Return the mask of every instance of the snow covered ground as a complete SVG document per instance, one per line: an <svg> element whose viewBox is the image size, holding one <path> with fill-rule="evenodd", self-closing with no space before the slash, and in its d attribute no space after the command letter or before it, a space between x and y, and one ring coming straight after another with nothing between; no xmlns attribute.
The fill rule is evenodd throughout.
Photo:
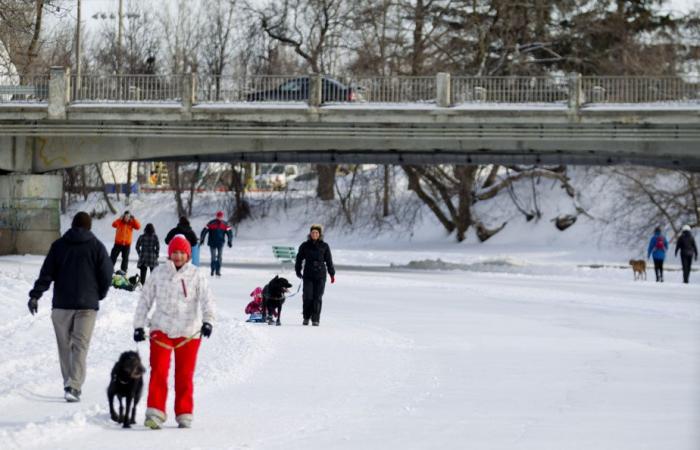
<svg viewBox="0 0 700 450"><path fill-rule="evenodd" d="M690 286L681 284L679 271L667 271L665 283L633 282L630 268L620 269L635 252L596 245L584 223L556 235L544 229L552 224L523 224L508 227L487 244L457 243L427 225L413 237L384 235L373 239L329 230L328 237L337 264L356 268L338 271L336 284L327 284L321 327L301 327L301 296L291 297L285 305L281 327L245 323L244 309L251 291L279 272L298 282L289 268L276 267L269 247L274 244L297 245L306 233L307 221L275 216L249 223L239 229L233 249L225 249L223 277L211 279L220 312L212 337L202 344L195 382L195 427L179 431L172 417L172 395L166 430L152 431L142 427L145 398L138 409L136 428L123 430L109 420L106 393L111 368L122 351L137 348L147 362L148 346L133 343L131 323L138 293L111 290L100 311L88 359L88 375L81 404L65 404L50 316L50 291L40 300L38 316L31 317L26 308L27 294L40 268L41 256L0 256L0 399L0 448L81 449L110 448L245 449L464 449L653 449L698 450L700 441L700 273L692 273ZM172 203L146 196L134 199L129 207L144 223L153 222L161 238L175 222ZM110 248L113 235L111 217L94 222L94 231ZM212 203L192 220L198 231L211 213ZM669 269L678 269L677 260L669 259ZM61 220L66 227L73 211ZM439 258L447 264L428 262Z"/></svg>

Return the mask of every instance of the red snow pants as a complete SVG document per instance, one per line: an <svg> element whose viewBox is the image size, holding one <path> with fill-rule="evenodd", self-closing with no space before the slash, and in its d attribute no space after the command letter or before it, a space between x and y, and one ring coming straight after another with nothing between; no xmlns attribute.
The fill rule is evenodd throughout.
<svg viewBox="0 0 700 450"><path fill-rule="evenodd" d="M171 354L173 350L159 345L156 341L171 347L175 347L186 339L185 337L171 338L159 330L154 330L150 335L150 362L151 370L147 403L147 407L156 409L165 413L168 386L167 386ZM175 415L193 414L193 379L198 351L202 339L193 339L180 347L174 349L175 357Z"/></svg>

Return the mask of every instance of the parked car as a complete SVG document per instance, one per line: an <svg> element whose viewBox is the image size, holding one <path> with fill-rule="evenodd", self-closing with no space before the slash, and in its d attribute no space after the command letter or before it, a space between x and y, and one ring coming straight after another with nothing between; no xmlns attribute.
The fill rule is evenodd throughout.
<svg viewBox="0 0 700 450"><path fill-rule="evenodd" d="M288 182L294 179L299 173L298 166L290 164L291 165L276 164L263 168L263 172L255 177L256 185L261 188L271 188L277 190L285 189Z"/></svg>
<svg viewBox="0 0 700 450"><path fill-rule="evenodd" d="M248 94L246 98L248 102L263 101L308 101L309 97L309 77L300 77L289 80L274 88L269 90L255 92ZM357 95L354 88L345 85L334 79L326 77L322 77L322 102L353 102L357 100Z"/></svg>

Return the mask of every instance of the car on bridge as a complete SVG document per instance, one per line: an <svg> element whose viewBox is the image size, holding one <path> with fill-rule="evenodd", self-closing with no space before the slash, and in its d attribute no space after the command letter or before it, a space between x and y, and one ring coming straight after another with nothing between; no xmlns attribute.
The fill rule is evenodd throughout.
<svg viewBox="0 0 700 450"><path fill-rule="evenodd" d="M308 101L309 97L309 77L297 77L289 80L272 89L253 92L247 95L246 99L248 102L267 101ZM324 76L322 79L322 102L353 102L359 99L355 88L345 85L334 79Z"/></svg>

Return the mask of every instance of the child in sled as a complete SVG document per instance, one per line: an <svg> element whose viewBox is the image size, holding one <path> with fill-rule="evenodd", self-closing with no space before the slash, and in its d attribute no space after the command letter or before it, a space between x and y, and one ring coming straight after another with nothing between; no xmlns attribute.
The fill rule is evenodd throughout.
<svg viewBox="0 0 700 450"><path fill-rule="evenodd" d="M117 289L121 289L129 291L134 291L139 284L140 280L138 275L127 278L126 274L121 270L117 270L112 277L112 286Z"/></svg>
<svg viewBox="0 0 700 450"><path fill-rule="evenodd" d="M257 287L249 294L254 299L248 303L245 309L245 313L250 315L247 322L258 323L263 322L262 305L263 300L261 287Z"/></svg>

